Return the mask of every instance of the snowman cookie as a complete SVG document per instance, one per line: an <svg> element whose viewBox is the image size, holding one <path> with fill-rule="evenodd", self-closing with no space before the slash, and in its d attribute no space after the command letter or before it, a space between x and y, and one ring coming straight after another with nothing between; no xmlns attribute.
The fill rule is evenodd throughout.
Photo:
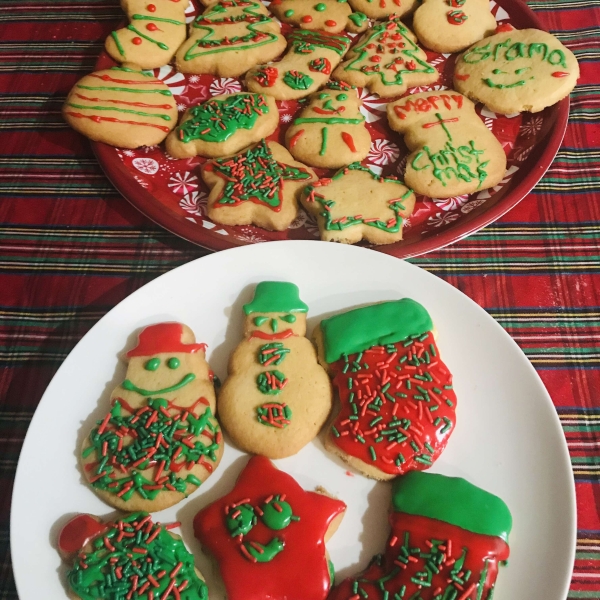
<svg viewBox="0 0 600 600"><path fill-rule="evenodd" d="M297 29L290 34L288 51L280 62L257 66L246 74L246 83L249 90L253 92L262 92L279 100L289 100L303 98L318 89L327 82L332 71L339 63L348 49L350 41L347 37Z"/></svg>
<svg viewBox="0 0 600 600"><path fill-rule="evenodd" d="M313 93L309 98L309 103L303 108L286 133L286 144L294 157L312 166L324 168L337 168L365 159L370 149L371 137L366 127L364 116L360 113L361 102L355 89L345 83L331 82L323 90Z"/></svg>
<svg viewBox="0 0 600 600"><path fill-rule="evenodd" d="M436 92L426 92L408 96L387 105L389 126L404 135L406 144L412 153L408 156L405 177L406 183L419 194L435 198L448 198L476 192L495 186L504 176L506 171L506 156L501 144L476 114L474 104L465 97L451 90Z"/></svg>
<svg viewBox="0 0 600 600"><path fill-rule="evenodd" d="M90 514L79 514L65 524L59 533L58 549L63 559L71 565L66 576L71 598L82 599L112 600L131 597L152 599L167 598L186 600L208 600L208 589L200 572L194 565L194 558L184 545L181 537L169 530L179 527L179 523L166 524L154 523L147 512L135 512L113 520L103 520Z"/></svg>
<svg viewBox="0 0 600 600"><path fill-rule="evenodd" d="M538 112L568 96L575 86L580 72L576 56L553 35L536 29L504 30L474 45L457 59L454 74L454 85L456 89L476 102L482 102L491 110L500 114L508 114L525 111Z"/></svg>
<svg viewBox="0 0 600 600"><path fill-rule="evenodd" d="M262 282L257 285L253 300L245 306L244 339L230 356L228 376L219 393L218 406L221 422L235 444L243 450L273 458L281 458L295 454L316 436L327 418L331 409L331 386L325 370L318 364L315 349L309 340L305 338L308 306L300 300L298 286L287 282Z"/></svg>
<svg viewBox="0 0 600 600"><path fill-rule="evenodd" d="M418 6L420 0L347 0L354 11L358 11L367 17L376 20L382 20L394 15L398 17L407 16Z"/></svg>
<svg viewBox="0 0 600 600"><path fill-rule="evenodd" d="M145 328L140 332L137 346L127 353L128 366L126 378L112 393L110 411L101 419L84 440L80 456L84 474L90 486L107 503L122 510L155 512L176 504L195 490L217 467L223 451L223 438L215 416L215 396L211 372L204 356L206 345L195 343L194 333L182 323L159 323Z"/></svg>

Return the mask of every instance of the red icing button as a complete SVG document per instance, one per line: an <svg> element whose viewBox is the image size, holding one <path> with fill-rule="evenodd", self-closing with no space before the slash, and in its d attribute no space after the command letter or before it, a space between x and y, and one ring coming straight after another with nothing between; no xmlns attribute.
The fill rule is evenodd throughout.
<svg viewBox="0 0 600 600"><path fill-rule="evenodd" d="M142 39L139 37L135 37L132 39L132 43L136 45L140 45L142 43Z"/></svg>
<svg viewBox="0 0 600 600"><path fill-rule="evenodd" d="M154 4L150 4L146 7L149 12L155 12L156 10L156 6Z"/></svg>
<svg viewBox="0 0 600 600"><path fill-rule="evenodd" d="M306 15L301 18L301 22L306 23L311 23L313 19L312 20L312 16L308 15Z"/></svg>
<svg viewBox="0 0 600 600"><path fill-rule="evenodd" d="M381 61L381 56L377 55L375 55L370 58L371 63L372 62L377 63Z"/></svg>
<svg viewBox="0 0 600 600"><path fill-rule="evenodd" d="M159 29L156 24L152 23L150 23L146 25L146 29L150 31L155 31L159 30Z"/></svg>
<svg viewBox="0 0 600 600"><path fill-rule="evenodd" d="M107 528L88 514L80 514L69 521L62 529L59 534L58 543L58 547L60 551L66 554L72 554L77 552L83 548L90 539L98 535Z"/></svg>
<svg viewBox="0 0 600 600"><path fill-rule="evenodd" d="M337 25L336 21L332 20L328 20L324 22L327 27L334 27Z"/></svg>
<svg viewBox="0 0 600 600"><path fill-rule="evenodd" d="M514 30L513 26L507 23L505 23L497 26L495 33L505 32L509 32Z"/></svg>

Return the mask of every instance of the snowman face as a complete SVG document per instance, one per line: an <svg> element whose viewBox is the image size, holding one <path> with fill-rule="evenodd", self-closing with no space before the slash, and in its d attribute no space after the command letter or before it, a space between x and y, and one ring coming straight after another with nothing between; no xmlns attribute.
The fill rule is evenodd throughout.
<svg viewBox="0 0 600 600"><path fill-rule="evenodd" d="M251 333L259 330L263 334L262 338L269 339L282 339L290 335L290 330L292 335L304 336L306 332L306 313L298 312L290 312L264 313L254 312L246 316L245 333Z"/></svg>
<svg viewBox="0 0 600 600"><path fill-rule="evenodd" d="M328 90L326 89L316 94L310 109L317 115L325 117L351 117L355 116L359 109L359 102L355 90Z"/></svg>

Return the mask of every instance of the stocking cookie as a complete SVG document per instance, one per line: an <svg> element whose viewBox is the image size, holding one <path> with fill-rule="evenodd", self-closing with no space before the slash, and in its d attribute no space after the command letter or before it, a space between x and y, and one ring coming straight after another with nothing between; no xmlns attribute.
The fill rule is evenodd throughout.
<svg viewBox="0 0 600 600"><path fill-rule="evenodd" d="M365 120L360 111L361 102L355 89L343 83L330 82L322 91L311 94L308 103L286 132L286 144L294 157L312 166L326 168L338 168L364 159L368 155L371 139L365 124Z"/></svg>
<svg viewBox="0 0 600 600"><path fill-rule="evenodd" d="M350 41L347 37L334 35L311 31L293 30L289 37L290 45L287 53L280 62L263 65L249 71L246 77L246 83L249 90L255 92L262 92L280 100L289 100L303 98L318 89L327 82L332 71L339 63L349 47Z"/></svg>
<svg viewBox="0 0 600 600"><path fill-rule="evenodd" d="M238 77L259 63L272 60L279 56L286 46L285 38L280 34L280 26L272 17L264 5L259 0L220 0L196 18L190 29L190 36L179 49L176 56L176 63L178 70L184 73L207 73L222 77Z"/></svg>
<svg viewBox="0 0 600 600"><path fill-rule="evenodd" d="M148 599L169 598L185 600L208 600L208 589L199 570L195 567L193 555L186 549L180 536L169 531L180 523L166 524L154 523L148 513L136 512L113 521L104 521L92 515L80 514L69 521L59 532L58 547L61 556L72 565L66 575L71 598L82 599L114 600L133 596Z"/></svg>
<svg viewBox="0 0 600 600"><path fill-rule="evenodd" d="M404 220L412 214L416 196L400 181L394 177L381 177L356 162L336 173L332 178L318 181L304 189L301 198L304 208L316 217L322 240L354 244L364 240L373 244L386 244L401 240Z"/></svg>
<svg viewBox="0 0 600 600"><path fill-rule="evenodd" d="M461 51L485 37L493 34L496 28L496 20L490 10L489 0L427 0L416 10L413 20L413 29L420 43L431 50L442 53L452 53Z"/></svg>
<svg viewBox="0 0 600 600"><path fill-rule="evenodd" d="M454 76L454 84L457 90L477 102L482 102L491 110L500 114L508 114L525 111L538 112L568 96L575 87L580 72L576 56L554 36L546 32L534 29L501 31L470 48L457 59Z"/></svg>
<svg viewBox="0 0 600 600"><path fill-rule="evenodd" d="M494 186L503 178L506 171L506 156L501 144L489 130L475 112L474 104L465 97L452 91L440 92L426 92L405 97L387 105L388 119L391 128L405 135L405 143L412 152L408 157L405 178L406 183L418 193L435 198L448 198L483 190Z"/></svg>
<svg viewBox="0 0 600 600"><path fill-rule="evenodd" d="M250 459L231 492L199 512L194 519L195 535L216 560L225 585L227 600L325 600L333 579L333 569L324 546L338 527L346 508L345 504L322 493L305 492L292 477L279 470L266 457L256 456Z"/></svg>
<svg viewBox="0 0 600 600"><path fill-rule="evenodd" d="M105 44L106 51L116 61L121 63L126 62L134 63L145 69L151 69L160 67L169 63L186 37L185 11L188 5L188 0L121 0L121 5L130 22L126 27L112 32L107 38Z"/></svg>
<svg viewBox="0 0 600 600"><path fill-rule="evenodd" d="M327 374L317 361L315 349L309 340L305 338L307 305L300 300L297 285L285 282L262 282L257 285L252 302L245 305L244 339L232 353L229 363L229 374L219 393L218 405L221 422L235 444L243 450L275 459L293 455L315 437L325 422L331 409L331 387Z"/></svg>
<svg viewBox="0 0 600 600"><path fill-rule="evenodd" d="M392 15L399 17L409 14L418 6L419 0L348 0L353 10L364 14L369 18L376 20L382 20L387 18Z"/></svg>
<svg viewBox="0 0 600 600"><path fill-rule="evenodd" d="M326 448L343 459L366 476L382 480L391 479L412 470L428 469L442 453L454 428L456 401L451 374L441 360L434 336L431 318L423 306L407 298L398 301L383 302L348 311L322 321L315 333L319 360L328 369L339 397L341 407L326 438Z"/></svg>
<svg viewBox="0 0 600 600"><path fill-rule="evenodd" d="M365 572L344 581L332 591L328 600L346 600L364 598L371 600L401 599L438 600L492 600L499 566L505 563L509 556L508 537L512 527L512 517L506 504L499 498L471 484L463 479L434 474L413 472L394 481L392 485L393 510L390 516L391 533L383 554L376 556Z"/></svg>
<svg viewBox="0 0 600 600"><path fill-rule="evenodd" d="M84 441L81 456L84 475L95 492L107 503L119 509L157 511L176 504L196 489L217 467L223 451L223 439L215 416L215 397L211 372L204 358L205 344L197 344L191 329L179 323L161 323L143 328L137 346L127 353L128 365L126 379L112 392L110 412L98 422Z"/></svg>
<svg viewBox="0 0 600 600"><path fill-rule="evenodd" d="M425 52L416 45L416 37L396 16L375 25L364 34L356 46L350 50L344 62L335 69L332 77L339 81L344 81L356 86L365 87L384 98L398 96L404 93L408 87L419 86L434 83L439 77L437 70L427 62Z"/></svg>
<svg viewBox="0 0 600 600"><path fill-rule="evenodd" d="M176 125L178 112L176 103L168 86L153 76L136 69L127 67L114 67L110 69L98 71L85 76L77 82L68 95L62 110L63 116L71 127L92 140L123 148L137 148L143 146L150 146L160 143Z"/></svg>

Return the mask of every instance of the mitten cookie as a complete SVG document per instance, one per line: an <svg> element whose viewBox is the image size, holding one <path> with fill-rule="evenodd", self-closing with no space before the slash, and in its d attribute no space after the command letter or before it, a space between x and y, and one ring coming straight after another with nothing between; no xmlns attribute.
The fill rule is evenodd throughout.
<svg viewBox="0 0 600 600"><path fill-rule="evenodd" d="M255 456L249 460L231 492L199 512L194 519L195 535L216 560L225 585L227 600L325 600L333 580L333 567L328 559L325 544L337 529L347 506L342 502L322 493L305 492L292 477L279 470L265 457Z"/></svg>
<svg viewBox="0 0 600 600"><path fill-rule="evenodd" d="M334 79L347 82L355 86L365 87L384 98L398 96L404 93L408 87L419 86L434 83L439 77L437 70L427 62L425 52L416 45L416 37L396 16L375 25L364 34L359 41L348 53L344 62L336 68L333 74Z"/></svg>
<svg viewBox="0 0 600 600"><path fill-rule="evenodd" d="M402 599L437 600L492 600L499 566L507 561L509 554L508 538L512 525L512 518L508 508L502 500L462 479L433 474L413 472L396 479L392 485L393 511L389 517L392 530L384 553L375 557L366 571L355 577L346 579L332 591L328 600L343 600L365 598L372 600Z"/></svg>
<svg viewBox="0 0 600 600"><path fill-rule="evenodd" d="M322 321L315 332L319 361L327 367L340 400L341 407L327 435L325 446L366 476L383 480L391 479L408 471L428 469L442 453L454 428L456 401L451 374L441 360L434 336L431 318L423 306L406 298L398 301L383 302L348 311Z"/></svg>
<svg viewBox="0 0 600 600"><path fill-rule="evenodd" d="M178 70L184 73L207 73L222 77L238 77L257 64L275 59L285 50L286 42L280 31L280 26L272 17L262 2L255 0L220 0L197 17L190 28L190 36L179 49L176 56L176 63Z"/></svg>
<svg viewBox="0 0 600 600"><path fill-rule="evenodd" d="M317 179L314 172L301 163L294 161L289 152L282 146L274 142L263 141L242 153L228 158L215 159L204 164L201 174L204 181L211 189L208 199L208 215L211 220L227 225L245 225L252 224L270 230L282 231L288 228L297 215L298 208L297 197L301 189L307 184Z"/></svg>
<svg viewBox="0 0 600 600"><path fill-rule="evenodd" d="M303 98L319 88L328 81L332 70L338 65L349 46L350 40L346 37L317 32L298 30L293 30L289 37L290 45L286 54L280 62L258 66L247 73L246 78L246 84L249 90L255 92L262 92L280 100L289 100Z"/></svg>
<svg viewBox="0 0 600 600"><path fill-rule="evenodd" d="M351 6L354 11L359 11L367 17L376 20L382 20L392 15L399 17L406 15L414 10L418 6L419 0L348 0Z"/></svg>
<svg viewBox="0 0 600 600"><path fill-rule="evenodd" d="M302 192L301 201L305 209L316 217L322 240L354 244L364 240L373 244L386 244L401 240L404 220L412 214L416 196L400 181L394 177L381 177L358 163L353 163L337 173L331 179L323 179L308 186Z"/></svg>
<svg viewBox="0 0 600 600"><path fill-rule="evenodd" d="M166 139L166 151L175 158L187 158L195 156L220 157L237 153L248 146L265 138L275 131L279 123L279 113L275 100L263 94L237 93L215 96L203 103L192 107L185 112L179 125Z"/></svg>
<svg viewBox="0 0 600 600"><path fill-rule="evenodd" d="M494 186L503 178L506 171L506 155L500 143L476 114L474 104L465 97L450 90L445 92L426 92L405 97L387 105L388 120L392 129L404 134L406 144L412 152L408 157L405 178L406 183L417 193L436 198L448 198L483 190Z"/></svg>
<svg viewBox="0 0 600 600"><path fill-rule="evenodd" d="M508 114L525 111L538 112L568 96L575 86L579 75L579 68L576 56L554 36L546 32L534 29L525 29L500 32L475 45L457 59L454 76L454 85L456 89L476 102L482 102L491 110L500 114Z"/></svg>
<svg viewBox="0 0 600 600"><path fill-rule="evenodd" d="M188 0L121 0L121 5L130 22L127 27L114 31L107 38L105 44L106 51L117 62L129 62L134 63L145 69L151 69L160 67L169 63L186 37L185 11L188 5Z"/></svg>
<svg viewBox="0 0 600 600"><path fill-rule="evenodd" d="M317 435L331 411L331 386L326 372L317 362L316 352L310 341L305 338L307 305L300 300L298 286L285 282L262 282L257 285L253 300L245 306L244 339L230 356L228 377L221 388L218 399L218 408L221 422L235 444L243 450L273 458L281 458L295 454Z"/></svg>
<svg viewBox="0 0 600 600"><path fill-rule="evenodd" d="M116 600L135 597L147 599L208 600L208 589L199 570L195 567L193 555L186 549L180 536L171 533L169 529L178 527L180 523L166 524L154 523L148 513L136 512L113 521L103 521L99 518L88 514L77 515L64 526L59 534L58 547L61 556L72 565L66 576L71 598L78 599Z"/></svg>
<svg viewBox="0 0 600 600"><path fill-rule="evenodd" d="M81 454L84 474L92 488L104 501L118 509L158 511L177 503L194 491L217 467L223 451L223 439L215 416L215 397L211 372L204 358L205 344L196 344L193 332L181 323L161 323L143 328L137 346L127 353L128 366L126 379L111 393L111 411L98 422L84 441Z"/></svg>
<svg viewBox="0 0 600 600"><path fill-rule="evenodd" d="M131 67L114 67L109 69L98 71L85 76L77 82L68 95L62 110L63 117L71 127L92 140L118 147L134 149L143 146L150 146L160 143L177 124L177 106L172 94L167 85L153 76Z"/></svg>
<svg viewBox="0 0 600 600"><path fill-rule="evenodd" d="M355 89L343 83L330 82L322 91L313 93L309 99L309 103L303 108L286 133L286 144L294 157L312 166L326 168L338 168L364 159L368 155L371 139L365 124L365 120L360 111L361 102Z"/></svg>

